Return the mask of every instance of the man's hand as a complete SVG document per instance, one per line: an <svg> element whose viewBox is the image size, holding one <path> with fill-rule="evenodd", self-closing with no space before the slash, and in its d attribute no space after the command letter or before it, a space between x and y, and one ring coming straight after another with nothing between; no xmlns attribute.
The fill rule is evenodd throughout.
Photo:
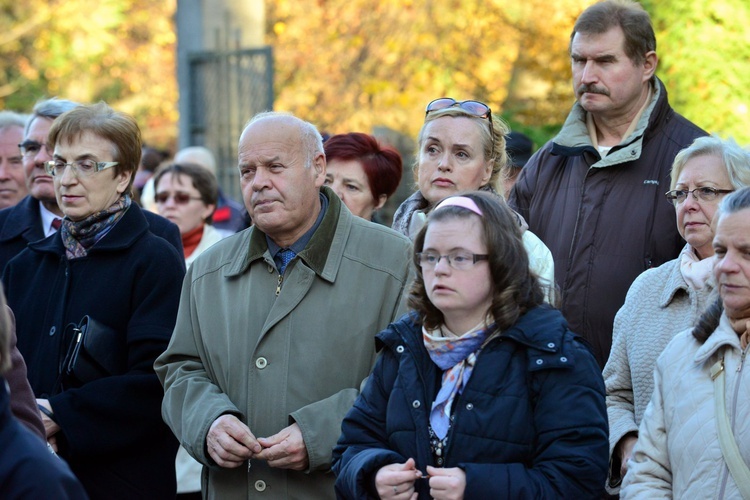
<svg viewBox="0 0 750 500"><path fill-rule="evenodd" d="M294 423L272 436L265 438L259 438L258 441L264 449L254 457L257 459L267 460L269 466L277 468L289 469L299 471L305 471L309 465L309 459L307 450L298 424Z"/></svg>
<svg viewBox="0 0 750 500"><path fill-rule="evenodd" d="M439 468L427 466L427 473L430 477L429 481L431 497L437 500L463 500L466 484L466 473L460 468Z"/></svg>
<svg viewBox="0 0 750 500"><path fill-rule="evenodd" d="M247 460L252 458L261 451L261 446L246 425L233 415L225 414L216 419L211 426L207 435L206 444L209 455L219 466L227 468L237 468Z"/></svg>
<svg viewBox="0 0 750 500"><path fill-rule="evenodd" d="M398 499L405 500L416 500L418 494L415 490L415 481L421 477L422 473L416 469L414 458L409 458L404 464L390 464L380 468L377 472L375 478L375 485L379 497L384 500Z"/></svg>

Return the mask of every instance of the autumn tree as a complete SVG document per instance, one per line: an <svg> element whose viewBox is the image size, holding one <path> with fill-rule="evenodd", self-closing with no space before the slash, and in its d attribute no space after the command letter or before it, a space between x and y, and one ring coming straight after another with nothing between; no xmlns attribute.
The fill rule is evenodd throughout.
<svg viewBox="0 0 750 500"><path fill-rule="evenodd" d="M22 1L0 0L0 34L0 59L3 68L0 72L0 106L27 112L39 98L58 96L81 102L105 101L117 109L130 113L138 119L147 141L164 146L173 142L176 136L176 105L177 95L174 62L175 34L171 19L176 5L175 0L155 2L148 0L28 0Z"/></svg>

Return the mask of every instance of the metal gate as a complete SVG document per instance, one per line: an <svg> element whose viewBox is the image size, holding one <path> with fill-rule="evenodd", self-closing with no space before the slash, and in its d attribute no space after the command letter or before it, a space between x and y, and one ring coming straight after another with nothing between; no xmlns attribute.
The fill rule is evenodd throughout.
<svg viewBox="0 0 750 500"><path fill-rule="evenodd" d="M231 51L194 53L189 55L189 144L205 146L215 154L217 162L217 177L223 191L238 200L242 200L237 169L237 145L240 134L246 122L256 113L273 109L273 63L271 46L262 48Z"/></svg>

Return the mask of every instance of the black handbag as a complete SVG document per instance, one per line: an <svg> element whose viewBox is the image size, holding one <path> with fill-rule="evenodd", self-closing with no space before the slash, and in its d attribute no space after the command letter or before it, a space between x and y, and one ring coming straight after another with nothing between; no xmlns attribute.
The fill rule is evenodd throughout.
<svg viewBox="0 0 750 500"><path fill-rule="evenodd" d="M85 315L77 325L71 324L73 336L63 363L61 375L65 386L78 386L105 377L124 373L126 366L126 352L117 332L113 329Z"/></svg>

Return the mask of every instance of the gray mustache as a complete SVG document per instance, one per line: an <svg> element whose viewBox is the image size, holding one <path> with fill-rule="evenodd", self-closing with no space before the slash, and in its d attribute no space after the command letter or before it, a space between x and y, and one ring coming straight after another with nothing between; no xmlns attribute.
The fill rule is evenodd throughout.
<svg viewBox="0 0 750 500"><path fill-rule="evenodd" d="M577 95L581 95L584 93L602 94L601 95L609 96L610 94L608 90L591 84L581 84L577 89Z"/></svg>

